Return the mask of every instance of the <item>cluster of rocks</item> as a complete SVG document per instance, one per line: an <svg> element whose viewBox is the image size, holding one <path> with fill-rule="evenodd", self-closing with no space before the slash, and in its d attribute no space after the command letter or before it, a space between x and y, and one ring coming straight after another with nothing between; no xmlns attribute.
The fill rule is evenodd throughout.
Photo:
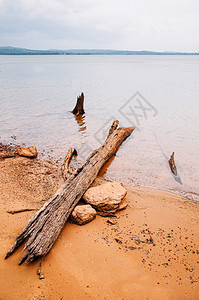
<svg viewBox="0 0 199 300"><path fill-rule="evenodd" d="M127 203L125 198L127 191L121 183L117 182L108 182L101 185L94 187L89 188L83 196L83 200L88 204L76 206L71 215L71 218L73 222L79 225L85 224L95 219L97 212L107 213L114 213L127 207Z"/></svg>
<svg viewBox="0 0 199 300"><path fill-rule="evenodd" d="M36 158L37 156L37 150L35 146L25 147L18 147L11 145L3 145L1 142L0 145L0 159L3 159L12 157L16 157L17 155L26 157L31 158Z"/></svg>

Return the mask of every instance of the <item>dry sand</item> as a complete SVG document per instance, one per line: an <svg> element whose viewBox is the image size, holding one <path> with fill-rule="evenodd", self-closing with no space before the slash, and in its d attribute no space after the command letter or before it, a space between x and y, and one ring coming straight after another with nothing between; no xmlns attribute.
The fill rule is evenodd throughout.
<svg viewBox="0 0 199 300"><path fill-rule="evenodd" d="M21 256L22 247L8 259L4 261L4 256L20 231L34 212L32 211L19 213L13 215L6 212L10 209L33 208L38 209L57 189L63 182L60 170L60 166L52 161L31 160L19 157L0 160L0 275L0 300L37 299L50 299L54 300L69 299L183 299L199 299L199 240L198 227L199 205L171 193L133 188L128 188L127 199L129 205L127 209L118 213L116 218L103 218L99 216L92 222L81 227L74 224L68 223L50 252L42 261L41 270L44 274L44 279L40 280L37 273L41 260L33 263L20 266L17 264Z"/></svg>

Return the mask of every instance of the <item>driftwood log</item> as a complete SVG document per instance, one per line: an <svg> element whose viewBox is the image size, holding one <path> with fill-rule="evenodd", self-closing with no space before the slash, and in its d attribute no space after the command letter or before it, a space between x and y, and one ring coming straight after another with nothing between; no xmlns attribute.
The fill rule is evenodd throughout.
<svg viewBox="0 0 199 300"><path fill-rule="evenodd" d="M80 115L84 114L85 113L84 108L84 94L83 91L79 97L77 97L77 100L76 105L72 112L73 114L77 116Z"/></svg>
<svg viewBox="0 0 199 300"><path fill-rule="evenodd" d="M30 262L38 258L46 255L51 249L59 235L71 213L83 195L95 179L99 171L105 163L117 150L121 144L132 132L136 128L132 127L124 128L126 127L117 128L119 121L114 121L112 125L107 138L103 145L98 149L92 152L84 164L80 168L76 170L75 174L70 174L70 175L62 186L52 198L46 202L42 208L29 220L25 227L17 237L15 242L5 256L7 258L27 239L24 249L26 252L19 262L20 265L24 262Z"/></svg>

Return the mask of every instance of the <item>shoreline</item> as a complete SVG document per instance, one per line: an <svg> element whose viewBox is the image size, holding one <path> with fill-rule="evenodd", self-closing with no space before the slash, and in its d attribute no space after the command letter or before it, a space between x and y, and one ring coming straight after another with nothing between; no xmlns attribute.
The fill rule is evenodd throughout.
<svg viewBox="0 0 199 300"><path fill-rule="evenodd" d="M142 185L142 187L140 182L139 185L136 181L133 185L133 183L128 182L123 182L120 180L116 178L114 181L121 181L123 184L129 187L134 187L136 188L141 186L142 189L157 191L163 191L171 193L178 196L183 197L189 201L193 201L194 202L199 203L199 193L195 191L181 190L180 189L156 185ZM52 150L45 153L44 149L43 151L38 153L37 159L44 162L47 161L53 161L60 169L64 158L59 157L52 155ZM109 176L106 177L106 173L109 167L114 159L114 157L113 157L103 166L98 175L98 177L105 181L113 181ZM24 143L18 144L13 142L11 143L4 144L0 141L0 147L4 146L6 148L9 150L10 148L16 151L16 148L26 146ZM82 162L78 162L78 161L72 159L71 166L72 168L76 168L80 167Z"/></svg>
<svg viewBox="0 0 199 300"><path fill-rule="evenodd" d="M199 208L198 204L169 192L144 188L128 187L127 199L128 205L127 209L117 213L116 225L112 225L106 221L110 218L103 218L99 216L92 222L81 227L68 222L49 254L41 260L21 266L17 264L21 255L22 246L8 259L4 260L5 254L19 232L34 213L32 210L13 215L7 213L9 209L32 208L38 209L53 195L63 182L61 171L59 163L55 164L53 160L36 159L32 160L21 157L15 158L8 158L0 161L0 197L1 229L0 240L1 250L0 271L2 275L0 282L0 296L4 299L77 299L133 299L158 299L161 292L161 299L197 299L199 295L199 273L198 269L199 257L198 218ZM41 261L42 263L41 269L44 274L44 279L40 280L37 273ZM148 242L150 235L153 240L154 244Z"/></svg>

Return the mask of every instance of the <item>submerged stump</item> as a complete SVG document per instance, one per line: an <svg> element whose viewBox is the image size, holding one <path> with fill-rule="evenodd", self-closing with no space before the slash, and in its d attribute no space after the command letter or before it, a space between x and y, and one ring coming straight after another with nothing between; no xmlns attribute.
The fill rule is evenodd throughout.
<svg viewBox="0 0 199 300"><path fill-rule="evenodd" d="M84 94L83 91L79 97L77 97L77 100L76 105L72 112L73 114L77 116L80 115L84 114L85 113L84 108Z"/></svg>

